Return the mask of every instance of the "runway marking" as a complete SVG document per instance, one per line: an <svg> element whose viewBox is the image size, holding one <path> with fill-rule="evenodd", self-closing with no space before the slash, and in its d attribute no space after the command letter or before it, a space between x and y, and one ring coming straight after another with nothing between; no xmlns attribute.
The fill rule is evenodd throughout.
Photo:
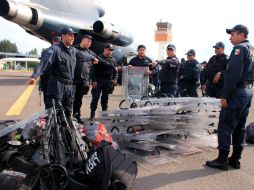
<svg viewBox="0 0 254 190"><path fill-rule="evenodd" d="M24 108L28 100L32 93L32 92L36 86L36 82L34 85L29 85L26 89L13 105L11 107L5 115L8 116L15 116L20 115Z"/></svg>

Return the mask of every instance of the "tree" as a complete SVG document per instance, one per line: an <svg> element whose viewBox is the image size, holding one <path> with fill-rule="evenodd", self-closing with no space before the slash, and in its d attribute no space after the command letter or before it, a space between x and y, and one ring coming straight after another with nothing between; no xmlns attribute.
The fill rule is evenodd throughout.
<svg viewBox="0 0 254 190"><path fill-rule="evenodd" d="M16 53L18 53L18 49L15 43L11 43L9 40L3 39L5 40L0 41L0 52Z"/></svg>
<svg viewBox="0 0 254 190"><path fill-rule="evenodd" d="M33 49L29 52L26 54L33 55L38 55L38 52L36 48Z"/></svg>

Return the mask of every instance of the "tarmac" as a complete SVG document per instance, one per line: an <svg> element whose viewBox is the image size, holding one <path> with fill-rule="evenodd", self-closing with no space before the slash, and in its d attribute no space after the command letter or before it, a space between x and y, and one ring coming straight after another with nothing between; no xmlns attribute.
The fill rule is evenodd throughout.
<svg viewBox="0 0 254 190"><path fill-rule="evenodd" d="M204 166L206 161L217 157L217 150L213 149L199 153L194 155L186 156L176 162L171 163L149 168L145 168L139 165L137 178L134 183L132 190L211 190L254 190L254 144L250 144L245 147L242 157L240 170L231 169L228 171L222 171ZM33 89L27 90L28 86L26 82L31 74L31 72L19 71L0 71L0 120L20 120L44 109L42 96L40 106L40 98L37 86ZM122 87L116 87L113 95L110 95L109 102L109 109L114 109L118 108L119 102L123 99L122 92ZM89 94L83 98L82 115L84 119L89 118L90 108L91 94ZM24 106L20 113L18 114L10 110L14 106L20 107L18 106L20 105ZM254 120L254 116L253 112L254 106L252 106L248 118L247 124ZM101 109L100 105L98 103L98 110L95 117L99 117ZM13 113L17 115L12 115Z"/></svg>

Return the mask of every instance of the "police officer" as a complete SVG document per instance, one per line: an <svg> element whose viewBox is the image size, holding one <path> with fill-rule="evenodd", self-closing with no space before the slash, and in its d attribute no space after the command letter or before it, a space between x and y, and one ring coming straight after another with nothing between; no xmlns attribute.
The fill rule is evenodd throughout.
<svg viewBox="0 0 254 190"><path fill-rule="evenodd" d="M239 169L240 167L240 161L241 155L243 148L244 139L245 135L245 125L251 104L252 96L253 96L251 88L253 84L254 78L254 49L247 39L249 33L247 27L243 25L236 25L231 29L227 29L226 32L231 35L230 40L234 46L230 56L229 61L228 67L225 73L224 84L222 94L221 103L222 107L219 120L218 127L218 144L219 154L216 160L208 161L207 160L206 165L213 168L217 168L223 170L228 170L229 165L234 168ZM228 159L231 143L233 146L233 152L230 158ZM232 143L230 142L232 137Z"/></svg>
<svg viewBox="0 0 254 190"><path fill-rule="evenodd" d="M180 68L180 63L177 57L176 56L176 50L175 45L171 44L169 44L166 51L168 56L166 60L161 65L161 69L159 73L160 84L161 90L160 88L161 93L164 93L170 96L171 95L176 96L177 91L178 87L177 85L179 68Z"/></svg>
<svg viewBox="0 0 254 190"><path fill-rule="evenodd" d="M212 47L215 48L215 55L210 58L207 65L202 72L201 85L201 90L206 92L206 95L211 97L220 98L221 98L221 96L223 85L223 79L222 81L223 72L226 70L228 61L228 57L224 52L225 45L221 42L218 42Z"/></svg>
<svg viewBox="0 0 254 190"><path fill-rule="evenodd" d="M204 61L201 63L200 72L200 81L204 81L204 70L206 69L207 63L208 62ZM206 91L205 90L207 89L203 88L203 90L201 87L202 96L205 96L206 95Z"/></svg>
<svg viewBox="0 0 254 190"><path fill-rule="evenodd" d="M146 72L146 75L151 77L149 77L150 79L150 83L152 83L152 76L153 72L152 71L157 65L157 63L152 61L149 57L146 56L146 47L143 45L139 45L137 49L138 55L133 58L129 61L128 66L130 68L134 66L135 67L149 67L149 71Z"/></svg>
<svg viewBox="0 0 254 190"><path fill-rule="evenodd" d="M101 101L102 111L106 111L108 108L108 98L109 94L112 89L112 85L116 85L117 83L117 76L118 78L116 66L116 61L112 56L112 55L114 48L112 44L108 44L104 47L104 51L103 54L99 57L101 58L106 61L107 61L108 64L103 64L99 63L98 65L93 65L91 69L92 90L91 92L92 94L92 99L90 107L91 109L90 120L93 120L95 116L95 112L97 108L98 101L101 94Z"/></svg>
<svg viewBox="0 0 254 190"><path fill-rule="evenodd" d="M75 69L74 80L75 90L75 94L73 106L73 115L77 120L79 123L83 123L81 119L81 109L83 96L87 94L89 90L90 76L90 68L92 64L92 62L88 60L86 55L84 53L85 53L89 54L96 57L96 55L93 51L89 50L90 47L92 43L92 37L89 35L84 35L81 42L76 48L81 51L82 51L81 57L77 60L77 64Z"/></svg>
<svg viewBox="0 0 254 190"><path fill-rule="evenodd" d="M46 109L50 108L50 104L48 99L47 96L47 86L49 78L49 71L47 67L43 74L40 75L39 89L40 93L42 90L43 96L43 97L45 108ZM61 41L61 37L59 36L54 36L52 39L52 45L55 45L60 43ZM36 69L33 73L32 75L37 75L40 70L43 66L43 64L46 64L42 60ZM46 52L51 48L48 48L42 52L41 59L41 61L46 54Z"/></svg>
<svg viewBox="0 0 254 190"><path fill-rule="evenodd" d="M196 56L195 50L191 49L186 53L187 57L187 61L181 64L178 76L179 76L179 81L178 86L179 90L178 91L178 95L185 97L187 96L194 97L198 97L198 92L197 92L199 84L200 76L200 70L198 61L195 58L195 54Z"/></svg>
<svg viewBox="0 0 254 190"><path fill-rule="evenodd" d="M70 28L64 28L61 32L61 43L50 47L43 57L42 62L45 62L40 69L40 71L32 76L28 82L30 84L34 84L37 77L41 74L49 67L49 79L47 89L47 95L49 99L50 103L52 103L52 99L55 99L57 107L58 106L62 105L65 111L66 117L71 117L72 110L73 106L73 96L74 98L73 89L73 85L74 71L76 64L76 58L79 52L74 48L70 46L73 44L74 38L74 31ZM91 60L95 58L91 56Z"/></svg>

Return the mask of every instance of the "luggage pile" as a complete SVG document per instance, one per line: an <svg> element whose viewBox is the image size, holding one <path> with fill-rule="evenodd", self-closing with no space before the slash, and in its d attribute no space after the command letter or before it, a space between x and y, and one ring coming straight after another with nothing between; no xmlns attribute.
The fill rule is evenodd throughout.
<svg viewBox="0 0 254 190"><path fill-rule="evenodd" d="M103 125L99 123L88 123L84 126L79 124L74 120L70 118L66 118L62 106L53 104L53 108L47 110L36 114L24 120L4 128L0 132L0 183L1 189L40 189L44 190L55 189L99 189L103 190L124 189L128 189L132 186L137 174L137 167L136 163L112 146L113 142Z"/></svg>

